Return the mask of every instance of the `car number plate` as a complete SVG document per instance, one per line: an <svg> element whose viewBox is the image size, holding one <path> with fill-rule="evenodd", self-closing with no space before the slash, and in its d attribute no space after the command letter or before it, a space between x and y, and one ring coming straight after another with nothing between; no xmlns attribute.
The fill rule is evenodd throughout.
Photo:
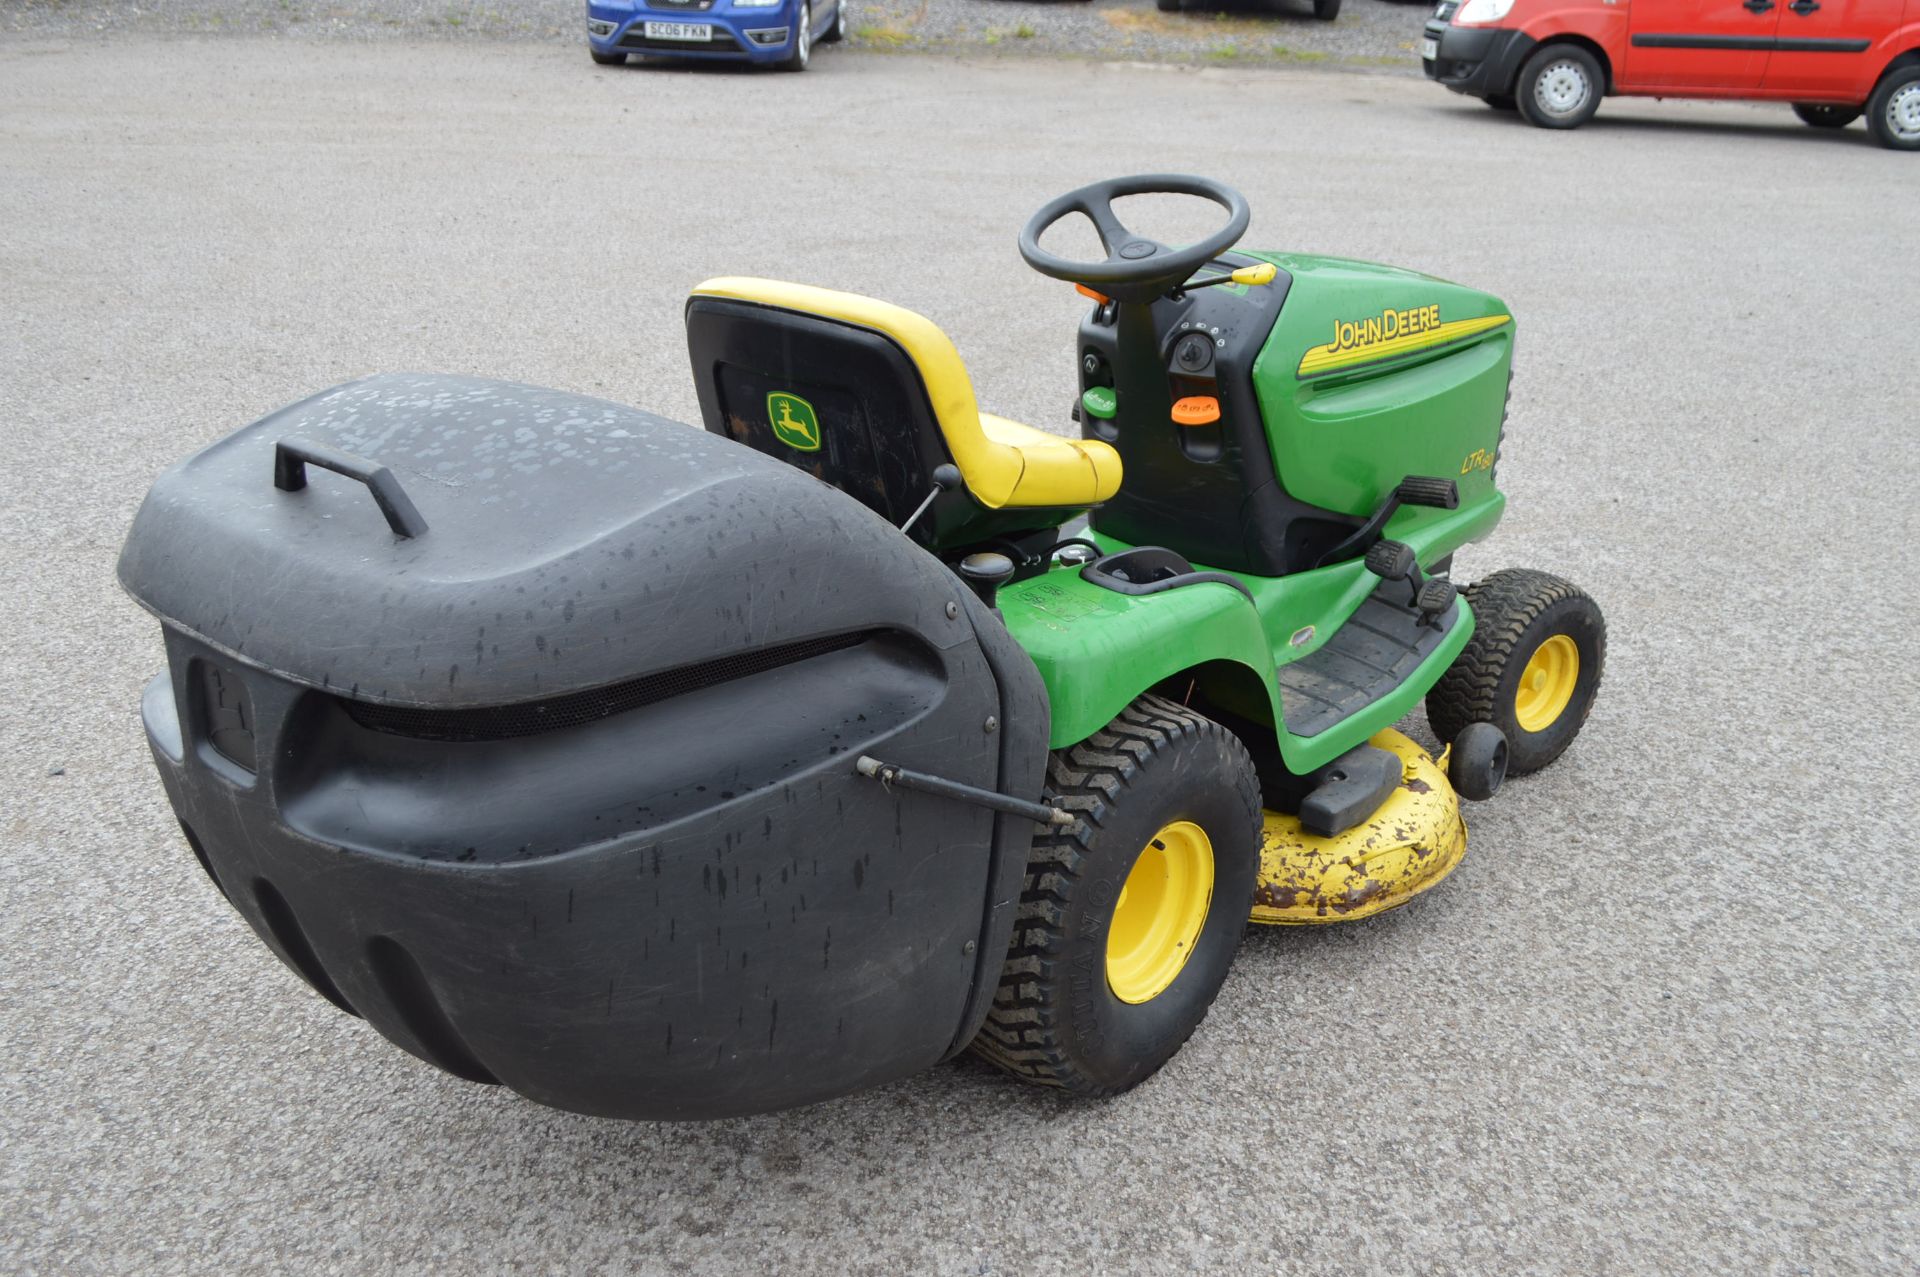
<svg viewBox="0 0 1920 1277"><path fill-rule="evenodd" d="M1433 38L1427 38L1422 40L1421 49L1421 56L1423 60L1431 61L1437 60L1438 50L1438 40Z"/></svg>
<svg viewBox="0 0 1920 1277"><path fill-rule="evenodd" d="M711 38L711 25L684 23L647 21L644 25L645 36L649 39L694 42L708 42Z"/></svg>

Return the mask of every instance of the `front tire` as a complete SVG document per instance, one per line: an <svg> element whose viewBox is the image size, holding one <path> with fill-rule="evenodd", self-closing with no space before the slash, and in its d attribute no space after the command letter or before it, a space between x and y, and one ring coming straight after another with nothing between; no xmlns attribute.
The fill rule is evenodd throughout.
<svg viewBox="0 0 1920 1277"><path fill-rule="evenodd" d="M799 0L793 35L793 48L788 57L777 65L783 70L797 72L807 70L810 63L812 41L810 0Z"/></svg>
<svg viewBox="0 0 1920 1277"><path fill-rule="evenodd" d="M1606 79L1598 60L1583 47L1560 42L1538 49L1523 66L1514 89L1520 115L1534 126L1555 129L1572 129L1593 118L1605 90Z"/></svg>
<svg viewBox="0 0 1920 1277"><path fill-rule="evenodd" d="M1920 64L1913 64L1889 72L1869 97L1866 108L1869 130L1884 147L1902 150L1920 150Z"/></svg>
<svg viewBox="0 0 1920 1277"><path fill-rule="evenodd" d="M606 66L624 66L627 62L627 55L623 53L606 53L589 48L590 59L597 65Z"/></svg>
<svg viewBox="0 0 1920 1277"><path fill-rule="evenodd" d="M1341 9L1342 0L1313 0L1313 12L1316 19L1327 21L1332 21L1337 17Z"/></svg>
<svg viewBox="0 0 1920 1277"><path fill-rule="evenodd" d="M1468 644L1425 698L1430 725L1441 741L1453 741L1473 722L1491 723L1504 733L1509 749L1507 773L1518 776L1537 771L1555 761L1578 735L1593 705L1604 669L1607 628L1597 604L1585 591L1556 575L1524 569L1508 569L1472 584L1465 593L1476 624Z"/></svg>
<svg viewBox="0 0 1920 1277"><path fill-rule="evenodd" d="M1240 741L1218 723L1151 693L1141 697L1090 739L1051 755L1046 795L1079 818L1071 827L1039 833L1031 851L1013 939L991 1011L971 1048L993 1064L1026 1080L1094 1097L1122 1093L1148 1078L1179 1050L1204 1018L1224 980L1249 916L1259 863L1261 812L1255 767Z"/></svg>
<svg viewBox="0 0 1920 1277"><path fill-rule="evenodd" d="M844 40L848 31L847 22L847 0L842 0L836 6L834 19L831 25L819 38L821 43L838 43Z"/></svg>
<svg viewBox="0 0 1920 1277"><path fill-rule="evenodd" d="M1792 108L1797 117L1810 126L1827 129L1842 129L1862 115L1861 109L1823 104L1795 103Z"/></svg>
<svg viewBox="0 0 1920 1277"><path fill-rule="evenodd" d="M1515 98L1509 95L1499 94L1483 95L1482 100L1486 105L1495 110L1505 112L1513 112L1518 108Z"/></svg>

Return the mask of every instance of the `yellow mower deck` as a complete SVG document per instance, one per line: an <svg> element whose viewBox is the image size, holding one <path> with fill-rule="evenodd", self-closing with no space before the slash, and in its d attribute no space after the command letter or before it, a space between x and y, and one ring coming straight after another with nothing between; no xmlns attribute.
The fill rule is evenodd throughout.
<svg viewBox="0 0 1920 1277"><path fill-rule="evenodd" d="M1260 873L1250 920L1269 925L1312 925L1360 919L1396 907L1441 881L1464 858L1467 832L1442 760L1435 760L1410 738L1390 729L1374 735L1370 744L1398 755L1402 762L1402 784L1370 818L1335 838L1322 838L1303 831L1295 817L1265 812Z"/></svg>

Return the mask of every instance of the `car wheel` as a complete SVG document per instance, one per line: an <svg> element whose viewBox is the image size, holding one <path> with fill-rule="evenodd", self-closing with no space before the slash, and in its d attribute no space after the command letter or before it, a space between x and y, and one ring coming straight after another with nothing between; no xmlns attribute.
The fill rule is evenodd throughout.
<svg viewBox="0 0 1920 1277"><path fill-rule="evenodd" d="M836 6L834 19L829 27L818 39L825 43L838 43L844 40L848 30L847 23L847 0L842 0Z"/></svg>
<svg viewBox="0 0 1920 1277"><path fill-rule="evenodd" d="M589 52L592 60L595 64L603 66L624 66L627 62L627 55L623 53L605 53L590 48Z"/></svg>
<svg viewBox="0 0 1920 1277"><path fill-rule="evenodd" d="M1316 19L1327 21L1333 21L1340 12L1342 0L1313 0L1313 12Z"/></svg>
<svg viewBox="0 0 1920 1277"><path fill-rule="evenodd" d="M1832 129L1843 128L1861 116L1860 109L1821 104L1795 103L1792 110L1805 123L1814 127Z"/></svg>
<svg viewBox="0 0 1920 1277"><path fill-rule="evenodd" d="M1592 118L1605 91L1605 76L1596 57L1581 47L1565 43L1549 45L1537 51L1522 68L1516 87L1517 107L1524 118L1530 123L1543 128L1572 129Z"/></svg>
<svg viewBox="0 0 1920 1277"><path fill-rule="evenodd" d="M1517 107L1516 99L1512 95L1498 94L1489 94L1482 97L1483 102L1488 106L1499 111L1515 111Z"/></svg>
<svg viewBox="0 0 1920 1277"><path fill-rule="evenodd" d="M1885 76L1868 100L1866 111L1869 129L1881 144L1892 149L1920 150L1920 63L1897 68Z"/></svg>
<svg viewBox="0 0 1920 1277"><path fill-rule="evenodd" d="M788 57L778 65L785 71L804 71L809 67L812 42L810 0L799 0L793 35L793 47Z"/></svg>

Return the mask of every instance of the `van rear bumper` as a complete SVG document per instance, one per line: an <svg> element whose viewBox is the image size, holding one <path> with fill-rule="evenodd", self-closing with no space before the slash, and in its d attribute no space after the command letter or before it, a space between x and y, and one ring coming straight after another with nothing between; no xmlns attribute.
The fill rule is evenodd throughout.
<svg viewBox="0 0 1920 1277"><path fill-rule="evenodd" d="M1456 92L1481 97L1511 94L1521 64L1538 43L1520 30L1455 26L1437 21L1428 21L1424 34L1437 45L1437 57L1423 60L1424 74Z"/></svg>

